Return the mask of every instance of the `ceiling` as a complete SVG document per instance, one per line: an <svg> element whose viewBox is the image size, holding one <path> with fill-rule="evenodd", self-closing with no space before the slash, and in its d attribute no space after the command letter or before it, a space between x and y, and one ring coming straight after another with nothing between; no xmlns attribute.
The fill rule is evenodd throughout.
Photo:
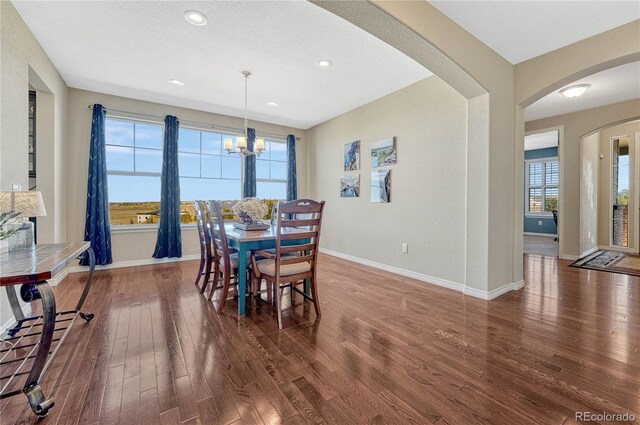
<svg viewBox="0 0 640 425"><path fill-rule="evenodd" d="M567 86L579 84L587 84L591 86L584 94L576 98L568 98L556 91L549 94L531 105L525 109L525 121L529 121L548 117L592 108L634 99L640 98L640 62L634 62L628 64L609 69L575 81Z"/></svg>
<svg viewBox="0 0 640 425"><path fill-rule="evenodd" d="M233 1L225 2L155 2L151 8L148 2L138 1L118 2L14 1L14 5L69 86L99 92L229 115L242 116L244 105L244 81L239 72L247 69L254 74L249 81L249 118L304 129L311 127L432 75L427 69L382 41L331 13L306 1L266 2ZM209 18L207 26L194 26L183 18L184 11L193 9L201 12ZM334 65L325 69L315 65L320 59L330 59ZM185 83L182 88L169 84L168 79L178 79ZM276 107L265 105L270 101L279 103Z"/></svg>
<svg viewBox="0 0 640 425"><path fill-rule="evenodd" d="M514 65L521 62L606 31L640 18L640 2L636 1L455 1L430 1L437 8Z"/></svg>
<svg viewBox="0 0 640 425"><path fill-rule="evenodd" d="M526 135L524 139L524 150L526 151L547 148L554 147L558 146L558 131L551 131L549 132L539 133L531 135Z"/></svg>

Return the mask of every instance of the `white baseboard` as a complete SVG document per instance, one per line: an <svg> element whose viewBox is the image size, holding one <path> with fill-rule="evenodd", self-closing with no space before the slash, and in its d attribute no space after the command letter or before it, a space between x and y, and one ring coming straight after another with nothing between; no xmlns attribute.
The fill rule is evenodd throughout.
<svg viewBox="0 0 640 425"><path fill-rule="evenodd" d="M2 334L13 325L14 325L15 322L16 324L15 319L12 314L12 318L8 321L0 326L0 335ZM22 311L25 317L29 317L31 314L31 305L29 303L22 305Z"/></svg>
<svg viewBox="0 0 640 425"><path fill-rule="evenodd" d="M160 259L152 258L117 262L107 265L99 265L95 267L95 271L121 268L170 263L182 261L200 260L200 254L192 254L174 258L164 258ZM69 266L62 271L56 276L48 281L51 286L57 286L62 281L71 273L88 272L89 266L73 265L74 266Z"/></svg>
<svg viewBox="0 0 640 425"><path fill-rule="evenodd" d="M520 281L515 283L509 283L501 287L489 292L467 287L460 283L420 273L386 264L377 262L324 248L320 248L320 252L336 257L396 274L457 291L467 295L486 300L491 300L509 291L519 289L524 286L524 281Z"/></svg>
<svg viewBox="0 0 640 425"><path fill-rule="evenodd" d="M557 236L557 234L540 233L532 232L524 232L522 233L526 236L534 236L547 237L556 238Z"/></svg>

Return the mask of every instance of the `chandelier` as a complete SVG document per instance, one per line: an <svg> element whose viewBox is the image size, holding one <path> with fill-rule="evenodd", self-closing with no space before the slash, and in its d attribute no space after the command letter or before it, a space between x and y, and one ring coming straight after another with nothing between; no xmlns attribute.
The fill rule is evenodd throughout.
<svg viewBox="0 0 640 425"><path fill-rule="evenodd" d="M244 127L244 132L242 136L237 136L236 141L236 147L233 146L233 140L229 138L224 139L224 149L230 154L234 153L246 156L254 155L259 156L265 149L265 141L261 138L256 138L254 143L253 150L249 150L247 145L248 137L248 129L247 106L248 102L247 99L248 79L252 74L248 71L242 71L241 74L245 79L245 93L244 104L245 108Z"/></svg>

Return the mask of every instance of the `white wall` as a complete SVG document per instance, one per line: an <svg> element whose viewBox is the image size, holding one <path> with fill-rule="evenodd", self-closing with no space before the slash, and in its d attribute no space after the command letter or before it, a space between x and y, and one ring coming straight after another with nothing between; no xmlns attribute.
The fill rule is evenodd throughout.
<svg viewBox="0 0 640 425"><path fill-rule="evenodd" d="M581 156L582 158L580 188L580 227L581 225L580 237L581 257L588 251L597 248L598 244L598 199L600 152L600 141L599 132L582 140Z"/></svg>
<svg viewBox="0 0 640 425"><path fill-rule="evenodd" d="M69 133L68 142L69 152L67 170L70 179L67 187L69 240L83 240L88 165L89 145L91 126L91 111L87 106L98 102L109 109L156 116L175 115L182 121L192 121L242 129L243 122L242 118L228 116L198 111L76 89L69 89ZM142 260L151 258L155 245L157 230L151 229L143 232L125 233L112 231L112 245L114 262ZM260 131L282 135L293 134L301 138L296 144L299 197L308 195L309 177L307 171L307 150L304 131L276 125L251 121L250 125ZM198 238L196 228L183 228L183 255L199 254Z"/></svg>
<svg viewBox="0 0 640 425"><path fill-rule="evenodd" d="M308 130L310 169L314 177L311 181L311 197L327 201L320 245L324 248L461 284L465 282L466 116L466 99L437 77L433 76ZM392 185L391 204L370 203L370 150L372 142L392 136L397 137L398 164L391 167ZM361 198L340 198L340 181L344 143L361 139ZM404 241L409 244L409 254L401 254L401 245Z"/></svg>

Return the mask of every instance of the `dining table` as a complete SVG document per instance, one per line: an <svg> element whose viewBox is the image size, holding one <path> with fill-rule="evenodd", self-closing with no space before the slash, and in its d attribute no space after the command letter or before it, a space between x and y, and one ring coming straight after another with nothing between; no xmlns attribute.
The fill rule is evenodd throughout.
<svg viewBox="0 0 640 425"><path fill-rule="evenodd" d="M242 230L235 227L231 221L225 224L225 230L229 246L238 251L238 294L246 294L247 283L246 279L247 273L247 255L253 251L269 249L275 248L277 236L277 226L274 224L270 224L268 229L262 230ZM238 295L238 315L243 317L246 313L246 297ZM299 239L291 239L282 241L283 245L298 245L310 243L310 238L301 238ZM308 230L301 228L285 228L282 233L299 233L303 234L308 233ZM305 285L305 292L308 292L308 282Z"/></svg>

